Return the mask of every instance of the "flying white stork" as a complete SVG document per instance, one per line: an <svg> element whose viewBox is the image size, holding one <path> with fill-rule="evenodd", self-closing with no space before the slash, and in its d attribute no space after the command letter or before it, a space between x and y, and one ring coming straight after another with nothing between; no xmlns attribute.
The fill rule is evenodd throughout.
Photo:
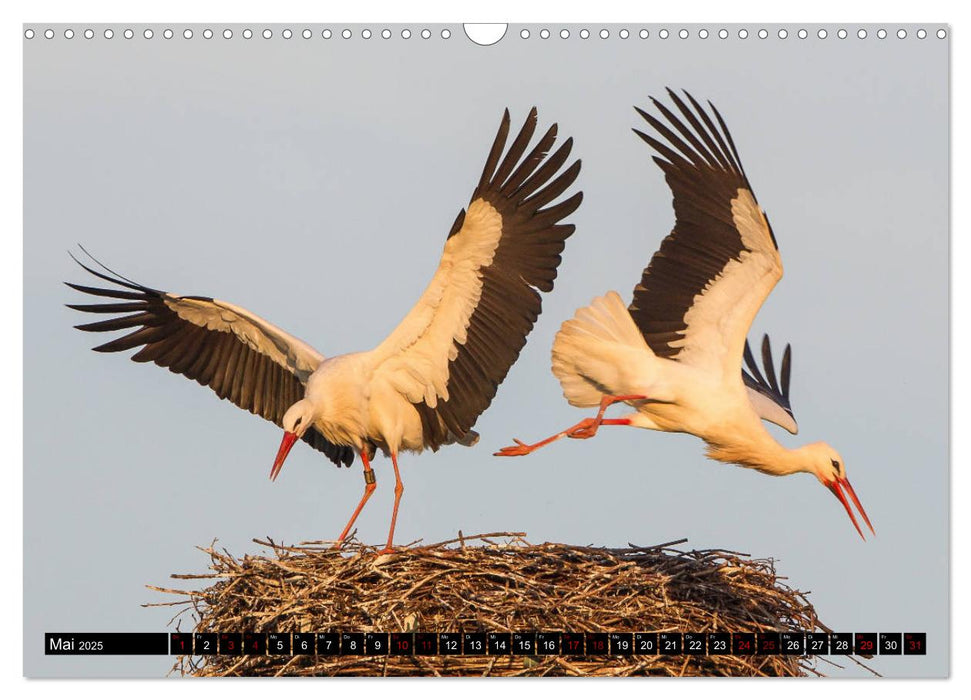
<svg viewBox="0 0 971 700"><path fill-rule="evenodd" d="M503 158L511 121L507 109L467 209L460 211L448 235L439 266L422 297L392 333L373 350L325 358L311 346L243 308L210 297L177 295L140 285L102 266L104 273L76 261L90 273L116 286L109 289L67 283L78 291L115 300L110 303L68 305L80 311L121 316L76 327L84 331L136 330L93 349L105 353L142 348L130 358L138 362L150 361L213 389L217 395L284 428L284 436L269 476L274 480L298 437L339 465L351 465L356 451L364 468L365 492L337 541L339 547L377 485L370 462L378 448L391 458L396 480L394 505L386 549L390 552L403 487L397 463L398 453L454 443L473 445L479 436L471 430L519 354L541 310L541 295L552 289L564 244L575 228L561 221L580 206L581 191L551 205L573 184L581 167L578 159L560 172L571 152L572 138L547 157L557 137L555 123L527 153L537 122L535 107Z"/></svg>
<svg viewBox="0 0 971 700"><path fill-rule="evenodd" d="M638 108L657 136L633 130L659 154L655 158L672 190L676 222L645 270L628 309L614 290L598 298L563 324L552 346L552 367L570 404L579 407L599 406L598 414L531 446L519 441L495 454L502 456L521 456L562 437L591 438L601 425L620 425L697 435L708 444L708 457L776 475L810 472L841 501L858 532L864 537L845 495L849 495L872 532L873 527L846 477L845 463L836 450L821 441L791 450L777 443L760 420L774 422L794 434L798 431L789 403L790 349L783 355L781 388L776 378L767 336L762 347L767 380L761 375L745 340L753 318L784 272L772 228L756 200L731 137L719 113L709 101L714 118L689 94L685 94L692 108L669 89L670 98L681 117L652 97L655 107L668 123ZM620 418L603 418L608 405L623 401L637 410ZM752 375L740 370L743 354Z"/></svg>

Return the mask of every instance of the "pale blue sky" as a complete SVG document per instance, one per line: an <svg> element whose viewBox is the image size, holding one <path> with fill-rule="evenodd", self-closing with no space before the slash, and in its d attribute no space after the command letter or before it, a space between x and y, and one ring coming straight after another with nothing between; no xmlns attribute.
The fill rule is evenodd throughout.
<svg viewBox="0 0 971 700"><path fill-rule="evenodd" d="M330 355L373 347L405 314L430 278L456 211L467 202L505 106L517 126L535 104L543 126L556 120L585 164L578 182L585 194L557 281L525 350L477 427L480 445L401 458L405 492L395 540L437 541L463 531L525 530L531 540L619 546L687 537L694 548L720 547L776 558L778 571L810 596L823 622L841 631L927 631L930 656L874 660L883 675L941 675L947 672L948 164L948 40L775 39L736 39L650 39L599 37L521 41L517 24L495 48L472 47L453 24L452 39L368 39L311 39L215 39L167 40L121 39L122 25L113 25L116 39L55 39L24 42L25 672L29 675L162 675L170 659L64 659L39 654L43 631L163 631L172 611L138 607L162 599L143 584L167 585L172 572L202 572L208 562L194 547L216 539L233 553L255 552L252 536L289 541L335 537L361 494L360 467L339 471L310 449L295 448L276 484L266 479L281 431L167 371L88 351L98 339L70 328L85 319L62 305L82 300L60 281L86 281L65 253L79 241L110 266L141 283L181 293L214 295L252 309ZM787 447L824 438L838 449L879 535L861 543L839 504L808 475L777 479L705 460L697 438L620 429L509 461L489 456L513 437L538 439L587 415L567 405L549 368L549 347L560 323L596 295L615 288L627 301L642 269L673 222L669 192L645 145L629 131L640 122L633 110L670 85L713 101L725 117L760 202L772 218L787 274L754 323L752 339L769 331L778 347L793 343L792 400L801 435L774 432ZM392 500L390 465L377 460L378 491L357 523L363 541L384 542Z"/></svg>

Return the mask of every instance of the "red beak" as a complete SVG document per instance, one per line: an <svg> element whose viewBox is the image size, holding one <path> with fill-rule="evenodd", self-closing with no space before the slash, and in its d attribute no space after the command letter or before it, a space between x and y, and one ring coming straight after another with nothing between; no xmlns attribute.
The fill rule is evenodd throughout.
<svg viewBox="0 0 971 700"><path fill-rule="evenodd" d="M865 537L843 492L842 487L846 490L871 532L875 535L875 531L863 507L848 480L844 478L837 479L827 484L827 486L836 497L840 500L861 537L865 540Z"/></svg>
<svg viewBox="0 0 971 700"><path fill-rule="evenodd" d="M296 433L292 432L285 432L284 436L272 467L270 474L270 479L275 481L281 470L283 464L288 454L298 437Z"/></svg>

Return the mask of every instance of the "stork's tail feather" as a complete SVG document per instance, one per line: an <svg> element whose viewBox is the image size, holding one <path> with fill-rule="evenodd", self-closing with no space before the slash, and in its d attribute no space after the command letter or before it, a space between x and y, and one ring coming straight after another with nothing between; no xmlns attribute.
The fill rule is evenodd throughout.
<svg viewBox="0 0 971 700"><path fill-rule="evenodd" d="M450 432L447 444L457 444L468 447L471 447L478 443L480 436L475 430L469 430L464 437L459 438Z"/></svg>
<svg viewBox="0 0 971 700"><path fill-rule="evenodd" d="M564 395L571 405L579 407L597 406L605 394L632 393L630 384L637 381L635 368L643 363L644 353L650 356L651 352L617 292L610 291L603 296L595 298L591 304L578 310L573 318L563 323L555 338L552 350L552 370L561 383Z"/></svg>

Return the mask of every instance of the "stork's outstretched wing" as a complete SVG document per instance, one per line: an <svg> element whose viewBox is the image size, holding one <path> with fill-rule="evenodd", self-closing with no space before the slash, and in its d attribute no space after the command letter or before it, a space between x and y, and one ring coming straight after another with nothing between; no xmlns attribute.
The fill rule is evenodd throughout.
<svg viewBox="0 0 971 700"><path fill-rule="evenodd" d="M681 117L653 98L654 105L667 122L638 109L641 115L653 128L657 137L634 131L658 153L653 160L660 166L673 193L676 224L653 257L634 293L630 312L655 355L705 367L730 379L737 378L746 337L754 316L784 272L772 230L751 189L730 134L717 110L709 103L720 128L690 94L685 93L694 110L669 89L669 94Z"/></svg>
<svg viewBox="0 0 971 700"><path fill-rule="evenodd" d="M798 427L792 411L789 396L789 391L791 364L791 346L787 344L783 356L779 380L777 380L768 335L764 335L761 350L765 377L761 372L752 354L747 339L744 348L744 360L749 370L742 369L742 378L747 390L748 396L753 408L761 418L780 426L793 434L798 434Z"/></svg>
<svg viewBox="0 0 971 700"><path fill-rule="evenodd" d="M557 127L554 123L527 154L537 122L535 107L503 158L511 120L507 109L468 208L460 212L450 231L438 269L420 300L375 352L382 362L375 373L410 399L421 416L426 444L436 449L450 437L462 439L491 402L498 387L517 358L541 310L540 292L551 291L566 238L574 232L574 225L559 223L580 205L582 192L550 205L573 184L581 167L578 159L557 175L569 157L573 139L567 139L554 154L547 156L556 139Z"/></svg>
<svg viewBox="0 0 971 700"><path fill-rule="evenodd" d="M111 319L75 326L82 331L101 332L135 329L126 335L93 348L97 352L113 352L142 348L130 358L137 362L151 361L212 389L219 396L282 427L282 417L290 405L303 398L305 381L324 358L310 346L244 309L229 303L202 296L180 296L145 287L104 268L108 275L93 269L74 259L91 274L116 286L112 289L65 283L74 289L92 295L121 301L93 304L68 304L69 308L84 312L113 315ZM332 444L312 427L302 439L337 464L351 465L354 455L352 448Z"/></svg>

